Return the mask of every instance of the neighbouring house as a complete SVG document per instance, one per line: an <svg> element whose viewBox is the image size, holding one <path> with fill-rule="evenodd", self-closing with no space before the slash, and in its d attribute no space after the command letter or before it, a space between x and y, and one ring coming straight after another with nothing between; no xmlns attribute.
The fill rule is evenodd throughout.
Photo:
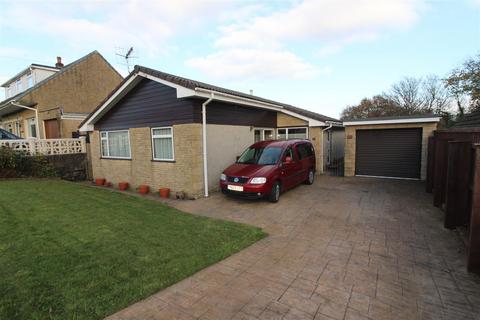
<svg viewBox="0 0 480 320"><path fill-rule="evenodd" d="M70 138L78 130L78 126L95 107L122 81L122 77L96 50L89 54L71 63L64 66L59 56L55 66L49 66L33 64L10 79L1 86L5 89L6 99L0 103L0 127L23 138Z"/></svg>
<svg viewBox="0 0 480 320"><path fill-rule="evenodd" d="M345 127L345 176L366 176L425 180L426 176L428 148L428 139L438 127L441 117L434 115L418 115L414 116L408 116L373 118L357 120L345 120L343 123Z"/></svg>
<svg viewBox="0 0 480 320"><path fill-rule="evenodd" d="M235 161L244 149L254 142L269 139L291 139L295 138L310 139L315 147L317 160L317 171L322 172L324 167L324 138L332 128L342 127L338 120L286 104L180 77L137 65L134 71L95 109L81 125L80 131L90 133L92 170L94 178L105 178L113 183L128 182L133 187L144 184L154 188L167 187L174 191L182 191L191 196L208 195L208 191L218 189L218 182L222 170ZM329 135L331 142L333 137L339 135Z"/></svg>

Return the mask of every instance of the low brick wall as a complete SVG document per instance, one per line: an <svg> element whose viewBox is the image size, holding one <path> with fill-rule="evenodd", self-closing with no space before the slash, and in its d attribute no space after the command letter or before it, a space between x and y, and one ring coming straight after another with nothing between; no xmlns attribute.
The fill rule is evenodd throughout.
<svg viewBox="0 0 480 320"><path fill-rule="evenodd" d="M82 181L87 179L87 168L88 162L86 153L79 153L77 154L51 155L45 156L48 162L56 169L57 173L62 179L74 181Z"/></svg>

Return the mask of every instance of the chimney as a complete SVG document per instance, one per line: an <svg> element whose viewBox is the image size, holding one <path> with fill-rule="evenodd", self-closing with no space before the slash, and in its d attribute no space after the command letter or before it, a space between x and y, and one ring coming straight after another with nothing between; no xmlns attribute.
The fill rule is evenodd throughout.
<svg viewBox="0 0 480 320"><path fill-rule="evenodd" d="M253 95L253 91L254 90L250 89L250 95Z"/></svg>
<svg viewBox="0 0 480 320"><path fill-rule="evenodd" d="M57 57L57 64L56 62L55 67L60 68L64 67L64 65L61 60L62 60L62 58L58 56Z"/></svg>

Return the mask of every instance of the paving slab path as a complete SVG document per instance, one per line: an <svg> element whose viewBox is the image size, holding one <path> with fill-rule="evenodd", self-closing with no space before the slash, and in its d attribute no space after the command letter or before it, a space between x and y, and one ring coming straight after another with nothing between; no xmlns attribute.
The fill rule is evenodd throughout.
<svg viewBox="0 0 480 320"><path fill-rule="evenodd" d="M282 195L279 202L275 204L264 201L248 201L229 197L216 193L209 198L192 201L171 201L171 205L191 213L255 225L263 228L270 236L246 249L172 286L109 317L108 320L161 319L417 319L480 319L480 277L466 272L465 248L456 232L443 229L443 212L432 206L432 196L425 193L421 182L357 178L344 178L320 176L312 187L303 185Z"/></svg>

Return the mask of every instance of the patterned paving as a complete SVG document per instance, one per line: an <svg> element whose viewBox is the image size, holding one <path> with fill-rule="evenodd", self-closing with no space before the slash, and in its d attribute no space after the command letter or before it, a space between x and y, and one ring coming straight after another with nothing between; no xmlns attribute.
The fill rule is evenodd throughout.
<svg viewBox="0 0 480 320"><path fill-rule="evenodd" d="M431 205L431 196L425 193L423 185L417 182L353 178L322 177L312 186L302 186L284 194L277 205L262 201L247 201L229 198L216 194L207 199L192 201L171 201L172 205L192 213L247 223L262 227L270 236L235 255L111 316L109 320L146 319L403 319L480 319L480 277L465 272L465 250L456 233L442 228L443 213Z"/></svg>

